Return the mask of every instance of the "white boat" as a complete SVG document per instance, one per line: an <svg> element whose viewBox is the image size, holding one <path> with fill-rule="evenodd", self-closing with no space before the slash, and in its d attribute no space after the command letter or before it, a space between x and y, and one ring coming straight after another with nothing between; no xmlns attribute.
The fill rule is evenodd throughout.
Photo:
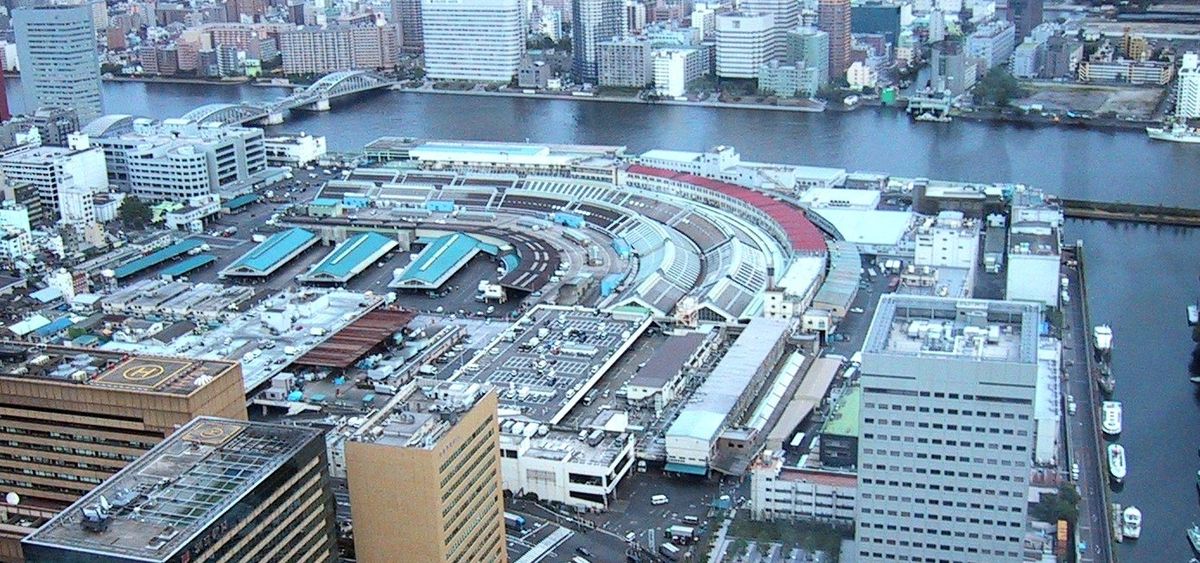
<svg viewBox="0 0 1200 563"><path fill-rule="evenodd" d="M1122 410L1121 403L1117 401L1104 401L1102 404L1102 420L1101 426L1102 430L1106 435L1115 436L1120 434L1122 430Z"/></svg>
<svg viewBox="0 0 1200 563"><path fill-rule="evenodd" d="M1096 354L1098 359L1104 360L1110 357L1113 343L1113 333L1111 327L1107 325L1099 325L1093 328L1093 341Z"/></svg>
<svg viewBox="0 0 1200 563"><path fill-rule="evenodd" d="M1122 445L1116 444L1110 444L1107 449L1109 470L1110 474L1115 482L1119 483L1123 481L1127 472L1125 451Z"/></svg>
<svg viewBox="0 0 1200 563"><path fill-rule="evenodd" d="M1122 533L1126 539L1136 539L1140 536L1142 521L1142 515L1139 509L1134 506L1130 506L1125 508L1122 514Z"/></svg>
<svg viewBox="0 0 1200 563"><path fill-rule="evenodd" d="M1200 143L1200 130L1188 127L1182 123L1176 123L1168 127L1147 127L1146 132L1151 139L1181 143Z"/></svg>

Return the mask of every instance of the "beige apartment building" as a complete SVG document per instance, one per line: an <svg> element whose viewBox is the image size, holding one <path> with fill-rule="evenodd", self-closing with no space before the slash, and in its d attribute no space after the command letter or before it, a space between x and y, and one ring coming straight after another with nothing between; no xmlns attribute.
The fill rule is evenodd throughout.
<svg viewBox="0 0 1200 563"><path fill-rule="evenodd" d="M418 379L399 391L392 401L358 429L345 448L357 560L363 563L432 562L505 562L506 552L496 395L492 387L479 384Z"/></svg>

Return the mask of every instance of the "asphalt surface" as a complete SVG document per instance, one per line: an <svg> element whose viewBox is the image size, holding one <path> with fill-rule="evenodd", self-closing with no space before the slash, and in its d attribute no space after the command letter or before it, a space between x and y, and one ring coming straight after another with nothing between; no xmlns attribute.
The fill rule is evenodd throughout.
<svg viewBox="0 0 1200 563"><path fill-rule="evenodd" d="M1078 463L1080 471L1076 485L1081 497L1077 530L1081 563L1108 562L1112 560L1112 534L1106 495L1108 485L1105 456L1100 449L1102 441L1098 440L1101 396L1098 387L1089 373L1090 343L1090 328L1083 317L1083 302L1078 268L1064 268L1063 272L1068 278L1071 303L1064 308L1063 361L1069 378L1064 389L1075 399L1076 415L1066 415L1068 459L1065 463L1068 471L1071 463Z"/></svg>

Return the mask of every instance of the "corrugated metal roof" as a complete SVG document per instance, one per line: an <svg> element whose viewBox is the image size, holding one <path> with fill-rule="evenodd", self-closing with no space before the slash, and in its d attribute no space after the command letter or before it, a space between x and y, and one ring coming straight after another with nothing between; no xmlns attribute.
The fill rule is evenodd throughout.
<svg viewBox="0 0 1200 563"><path fill-rule="evenodd" d="M188 238L150 254L123 264L115 269L115 277L119 279L132 275L170 259L184 254L191 250L198 248L204 244L201 240Z"/></svg>

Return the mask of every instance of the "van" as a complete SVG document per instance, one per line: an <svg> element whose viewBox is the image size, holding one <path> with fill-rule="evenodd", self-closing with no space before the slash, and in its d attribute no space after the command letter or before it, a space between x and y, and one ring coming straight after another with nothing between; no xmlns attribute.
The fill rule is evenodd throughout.
<svg viewBox="0 0 1200 563"><path fill-rule="evenodd" d="M637 472L641 473L645 473L647 470L647 465L645 460L639 460L637 464Z"/></svg>
<svg viewBox="0 0 1200 563"><path fill-rule="evenodd" d="M669 501L668 496L660 494L656 494L651 497L651 504L656 506L659 505L666 505Z"/></svg>
<svg viewBox="0 0 1200 563"><path fill-rule="evenodd" d="M698 525L700 521L698 517L689 515L683 517L682 520L684 524L690 525L695 526L693 525Z"/></svg>

